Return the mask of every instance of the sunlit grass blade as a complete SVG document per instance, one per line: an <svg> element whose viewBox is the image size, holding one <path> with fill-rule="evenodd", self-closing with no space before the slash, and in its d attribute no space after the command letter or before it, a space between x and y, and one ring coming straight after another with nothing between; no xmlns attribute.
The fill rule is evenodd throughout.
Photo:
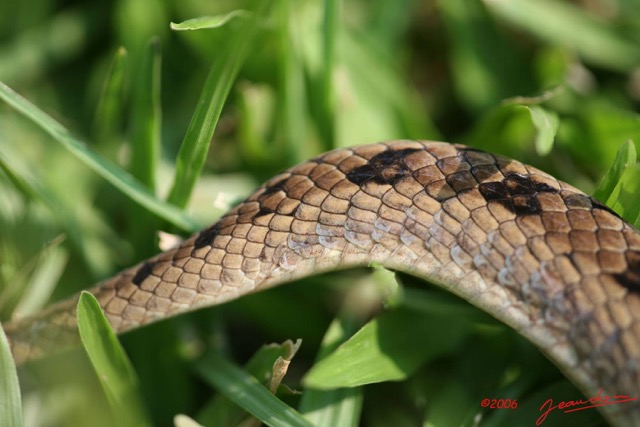
<svg viewBox="0 0 640 427"><path fill-rule="evenodd" d="M325 333L315 361L316 364L333 353L336 349L351 337L369 318L371 311L377 311L383 303L389 308L401 300L397 275L393 272L375 263L371 263L370 273L362 283L351 283L349 292L345 297L345 302L342 308ZM353 387L322 389L310 387L305 389L299 405L300 412L316 426L357 426L360 422L364 393L364 389L360 387ZM354 303L357 299L358 309L354 308Z"/></svg>
<svg viewBox="0 0 640 427"><path fill-rule="evenodd" d="M93 134L98 144L107 144L111 147L111 143L117 139L118 133L121 124L125 89L125 82L127 59L127 52L122 46L116 52L103 88L94 119L93 128L94 126Z"/></svg>
<svg viewBox="0 0 640 427"><path fill-rule="evenodd" d="M253 415L265 424L274 427L283 427L287 426L298 427L310 427L311 425L303 416L276 397L254 377L216 354L211 353L200 361L196 366L203 379L217 389L221 393Z"/></svg>
<svg viewBox="0 0 640 427"><path fill-rule="evenodd" d="M325 390L310 388L304 391L299 408L300 412L316 427L349 426L358 426L360 419L363 396L363 390L359 387ZM338 317L332 322L325 335L317 359L318 361L329 354L342 343L354 332L353 324L344 318Z"/></svg>
<svg viewBox="0 0 640 427"><path fill-rule="evenodd" d="M201 228L190 217L180 210L158 199L128 173L99 155L88 147L81 141L73 137L67 129L37 107L16 93L0 81L0 98L20 113L32 121L51 136L85 164L129 197L159 217L185 231L191 232Z"/></svg>
<svg viewBox="0 0 640 427"><path fill-rule="evenodd" d="M155 188L155 177L160 153L161 135L161 112L160 99L161 67L160 44L159 39L155 38L149 42L142 58L132 96L132 109L131 120L132 126L130 171L135 178L153 192Z"/></svg>
<svg viewBox="0 0 640 427"><path fill-rule="evenodd" d="M340 388L329 390L308 390L304 392L305 396L310 393L313 395L307 401L308 403L305 409L304 416L308 420L316 427L350 426L355 427L360 425L364 395L362 387L352 387L350 388Z"/></svg>
<svg viewBox="0 0 640 427"><path fill-rule="evenodd" d="M248 54L250 46L259 29L258 20L264 18L267 7L271 2L264 1L256 12L238 26L227 46L217 58L207 78L195 110L180 149L176 163L176 172L173 186L168 197L169 202L180 207L186 206L196 181L205 162L213 134L217 125L219 117L233 83Z"/></svg>
<svg viewBox="0 0 640 427"><path fill-rule="evenodd" d="M594 192L592 197L608 205L613 201L610 198L616 186L627 169L634 166L637 160L636 149L634 143L629 140L621 145L617 152L616 157L613 163Z"/></svg>
<svg viewBox="0 0 640 427"><path fill-rule="evenodd" d="M530 112L532 123L536 129L535 146L537 153L541 156L547 155L552 150L555 137L559 124L559 116L554 112L536 105L532 105L524 107Z"/></svg>
<svg viewBox="0 0 640 427"><path fill-rule="evenodd" d="M593 63L610 67L622 71L630 71L640 64L640 47L624 37L622 32L616 32L614 27L588 13L576 5L565 2L549 0L483 0L489 9L501 18L528 31L543 40L553 44L563 46L577 52L585 60Z"/></svg>
<svg viewBox="0 0 640 427"><path fill-rule="evenodd" d="M458 345L465 332L464 328L456 327L456 323L447 320L446 328L442 323L444 318L428 318L421 313L403 308L399 308L380 315L366 325L333 353L316 364L305 377L303 382L306 386L323 389L341 387L349 387L391 380L401 380L406 378L425 362L430 359L450 351Z"/></svg>
<svg viewBox="0 0 640 427"><path fill-rule="evenodd" d="M638 227L640 226L640 168L637 164L627 168L614 189L609 199L611 204L610 207L623 218Z"/></svg>
<svg viewBox="0 0 640 427"><path fill-rule="evenodd" d="M87 292L82 292L77 307L77 319L79 331L82 342L102 386L115 418L120 425L143 426L150 426L149 422L140 397L138 382L134 371L126 355L94 296Z"/></svg>
<svg viewBox="0 0 640 427"><path fill-rule="evenodd" d="M2 426L11 427L19 427L23 426L23 422L20 390L16 368L10 349L9 344L1 324L0 325L0 422Z"/></svg>
<svg viewBox="0 0 640 427"><path fill-rule="evenodd" d="M271 344L262 346L251 358L242 369L248 374L257 379L273 393L277 390L286 370L280 369L289 363L300 346L300 342L294 343L288 340L281 344ZM199 415L198 420L205 425L234 426L242 424L244 419L250 416L245 409L239 406L223 394L218 394L213 400Z"/></svg>
<svg viewBox="0 0 640 427"><path fill-rule="evenodd" d="M618 150L615 160L593 195L594 198L604 203L611 208L622 217L637 227L640 226L640 182L640 167L637 163L636 148L632 141L626 141Z"/></svg>
<svg viewBox="0 0 640 427"><path fill-rule="evenodd" d="M212 29L222 27L234 18L245 17L251 13L245 10L237 9L226 14L211 16L205 16L187 20L180 23L170 23L170 29L177 31L197 30L204 29Z"/></svg>

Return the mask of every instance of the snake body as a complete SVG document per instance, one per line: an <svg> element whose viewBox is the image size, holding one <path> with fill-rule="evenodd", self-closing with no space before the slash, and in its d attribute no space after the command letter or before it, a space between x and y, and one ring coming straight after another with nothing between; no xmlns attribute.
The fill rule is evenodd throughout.
<svg viewBox="0 0 640 427"><path fill-rule="evenodd" d="M179 246L133 267L91 289L114 329L123 332L172 315L223 302L305 276L331 270L368 265L372 262L426 279L440 285L505 322L534 343L589 396L601 395L640 397L640 233L605 206L571 186L539 170L516 161L460 145L419 141L395 141L332 151L294 167L273 178L210 227L190 237ZM17 363L50 353L76 337L75 306L78 297L55 304L36 317L14 321L5 327ZM600 407L608 421L617 425L640 425L640 401Z"/></svg>

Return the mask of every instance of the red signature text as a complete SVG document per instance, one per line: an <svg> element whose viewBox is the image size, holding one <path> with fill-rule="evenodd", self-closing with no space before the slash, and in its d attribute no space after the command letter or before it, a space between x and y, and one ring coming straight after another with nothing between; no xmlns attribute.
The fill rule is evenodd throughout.
<svg viewBox="0 0 640 427"><path fill-rule="evenodd" d="M562 401L555 405L552 399L545 401L540 408L541 415L536 421L536 425L541 425L546 419L549 414L556 409L561 410L565 413L569 413L592 408L634 401L639 399L624 395L616 395L614 396L602 395L602 390L600 390L596 396L587 399Z"/></svg>

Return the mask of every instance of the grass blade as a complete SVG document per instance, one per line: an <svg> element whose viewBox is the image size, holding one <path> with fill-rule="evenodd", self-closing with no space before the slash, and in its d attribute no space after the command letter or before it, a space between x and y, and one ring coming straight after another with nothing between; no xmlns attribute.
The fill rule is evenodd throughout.
<svg viewBox="0 0 640 427"><path fill-rule="evenodd" d="M533 105L524 107L530 112L532 123L536 130L535 143L536 152L541 156L547 155L551 151L559 124L559 118L556 113L536 105Z"/></svg>
<svg viewBox="0 0 640 427"><path fill-rule="evenodd" d="M299 413L276 397L255 378L233 364L227 361L220 356L212 353L198 363L197 370L205 381L212 385L228 398L252 414L265 424L274 427L311 427L310 423L303 418Z"/></svg>
<svg viewBox="0 0 640 427"><path fill-rule="evenodd" d="M147 416L143 408L138 389L138 381L130 363L94 296L86 291L81 294L77 307L77 319L81 339L86 350L114 414L120 425L150 426Z"/></svg>
<svg viewBox="0 0 640 427"><path fill-rule="evenodd" d="M303 382L306 386L323 389L342 387L351 387L384 381L405 379L426 361L450 351L457 346L464 334L464 328L456 327L456 323L448 321L447 327L442 327L443 318L429 318L416 311L400 308L385 313L367 324L333 353L315 365L304 378ZM418 344L416 337L421 337Z"/></svg>
<svg viewBox="0 0 640 427"><path fill-rule="evenodd" d="M318 427L347 426L359 426L363 397L363 391L361 387L353 387L328 390L310 389L304 391L299 408L304 417ZM335 318L325 334L318 356L318 360L332 351L352 334L353 324L343 317Z"/></svg>
<svg viewBox="0 0 640 427"><path fill-rule="evenodd" d="M226 14L213 16L205 16L187 20L180 23L170 23L170 29L177 31L182 31L206 29L213 29L222 27L234 18L246 16L251 13L245 10L238 9Z"/></svg>
<svg viewBox="0 0 640 427"><path fill-rule="evenodd" d="M640 195L640 167L636 164L626 169L607 202L611 203L610 207L623 218L636 226L640 226L640 198L637 196Z"/></svg>
<svg viewBox="0 0 640 427"><path fill-rule="evenodd" d="M300 344L288 340L281 344L272 344L262 346L245 365L243 370L258 380L273 393L278 390L283 374L286 373L286 367L297 351ZM232 426L243 425L248 422L247 418L255 419L242 408L222 394L218 394L208 406L200 414L197 420L206 425ZM285 369L281 369L284 365Z"/></svg>
<svg viewBox="0 0 640 427"><path fill-rule="evenodd" d="M185 231L192 232L202 227L176 207L165 203L156 197L124 170L100 156L81 141L73 137L66 128L27 100L16 93L4 83L0 82L0 98L21 114L32 121L51 136L85 164L133 200L166 221Z"/></svg>
<svg viewBox="0 0 640 427"><path fill-rule="evenodd" d="M95 115L94 120L94 127L93 134L98 144L107 144L113 141L117 138L117 130L121 123L123 107L127 59L127 51L122 47L117 50L115 55L107 78L105 82Z"/></svg>
<svg viewBox="0 0 640 427"><path fill-rule="evenodd" d="M150 41L144 54L138 76L138 84L135 85L132 100L132 117L133 129L131 142L132 154L130 163L132 175L153 192L155 188L155 176L159 157L161 134L161 108L160 103L161 63L159 39L155 38Z"/></svg>
<svg viewBox="0 0 640 427"><path fill-rule="evenodd" d="M637 197L640 193L640 167L637 163L636 148L632 141L626 141L618 150L615 160L593 195L594 198L604 203L626 220L633 224L637 227L640 226L640 198Z"/></svg>
<svg viewBox="0 0 640 427"><path fill-rule="evenodd" d="M9 344L1 324L0 325L0 419L3 426L10 427L21 427L23 424L20 390L16 368L10 349Z"/></svg>
<svg viewBox="0 0 640 427"><path fill-rule="evenodd" d="M264 16L266 6L271 2L262 2L261 7L254 15L250 15L237 30L227 46L217 59L208 76L179 152L176 164L176 172L173 186L168 197L169 202L180 207L186 206L197 179L200 174L208 153L211 140L223 107L235 79L248 54L251 43L258 30L258 18Z"/></svg>
<svg viewBox="0 0 640 427"><path fill-rule="evenodd" d="M625 171L636 164L636 150L635 145L630 140L621 145L617 152L615 160L603 178L598 187L593 194L594 198L604 203L608 204L612 201L609 200L616 186L622 177Z"/></svg>

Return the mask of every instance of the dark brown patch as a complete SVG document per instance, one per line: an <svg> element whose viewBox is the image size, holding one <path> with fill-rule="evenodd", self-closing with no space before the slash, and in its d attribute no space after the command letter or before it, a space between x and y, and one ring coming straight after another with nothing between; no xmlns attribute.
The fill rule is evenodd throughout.
<svg viewBox="0 0 640 427"><path fill-rule="evenodd" d="M530 179L528 177L518 174L514 173L512 174L508 174L503 181L504 184L508 191L512 195L520 195L524 194L526 195L535 194L536 192Z"/></svg>
<svg viewBox="0 0 640 427"><path fill-rule="evenodd" d="M382 185L388 184L393 185L399 180L406 176L410 171L403 159L407 156L415 152L420 151L420 149L411 149L395 150L389 149L377 154L371 158L368 163L353 169L346 175L348 180L357 185L361 185L367 182L371 182Z"/></svg>
<svg viewBox="0 0 640 427"><path fill-rule="evenodd" d="M154 262L145 262L138 270L132 279L132 283L139 286L143 283L146 278L151 275L155 264Z"/></svg>
<svg viewBox="0 0 640 427"><path fill-rule="evenodd" d="M536 194L545 192L552 193L558 193L559 190L549 185L542 183L533 183L529 176L516 173L508 173L502 181L486 182L479 184L478 188L484 199L488 202L497 202L510 211L518 215L533 215L541 213L541 207L536 197Z"/></svg>
<svg viewBox="0 0 640 427"><path fill-rule="evenodd" d="M555 193L559 193L559 189L553 187L545 183L541 182L533 182L534 187L537 192Z"/></svg>
<svg viewBox="0 0 640 427"><path fill-rule="evenodd" d="M366 164L353 169L347 175L347 179L353 183L357 185L361 185L365 182L369 180L373 179L377 177L378 173L373 166L369 164ZM375 181L380 184L380 179Z"/></svg>
<svg viewBox="0 0 640 427"><path fill-rule="evenodd" d="M258 218L266 215L275 213L275 211L271 209L261 206L260 207L259 211L255 214L254 218Z"/></svg>
<svg viewBox="0 0 640 427"><path fill-rule="evenodd" d="M479 185L479 191L486 201L505 199L509 197L508 190L502 182L487 182Z"/></svg>
<svg viewBox="0 0 640 427"><path fill-rule="evenodd" d="M493 165L478 165L480 166L475 166L471 168L471 172L475 178L480 184L488 180L498 172L497 166Z"/></svg>
<svg viewBox="0 0 640 427"><path fill-rule="evenodd" d="M218 222L215 225L200 232L194 243L194 248L199 249L206 246L210 246L220 231L220 226Z"/></svg>
<svg viewBox="0 0 640 427"><path fill-rule="evenodd" d="M471 173L467 171L463 171L459 172L453 173L446 177L447 183L457 192L470 189L477 186L477 182Z"/></svg>
<svg viewBox="0 0 640 427"><path fill-rule="evenodd" d="M626 257L628 264L628 268L624 272L612 275L619 284L627 289L631 292L636 294L640 293L640 252L636 251L627 251Z"/></svg>
<svg viewBox="0 0 640 427"><path fill-rule="evenodd" d="M260 195L263 196L273 194L282 191L286 193L285 189L288 178L284 178L269 186L265 187L263 193Z"/></svg>
<svg viewBox="0 0 640 427"><path fill-rule="evenodd" d="M482 150L468 147L459 148L459 155L463 158L465 162L469 164L472 168L480 166L497 166L497 160L493 155Z"/></svg>
<svg viewBox="0 0 640 427"><path fill-rule="evenodd" d="M537 214L541 213L541 208L535 196L531 195L517 195L512 198L512 202L514 211L517 215L530 215Z"/></svg>

